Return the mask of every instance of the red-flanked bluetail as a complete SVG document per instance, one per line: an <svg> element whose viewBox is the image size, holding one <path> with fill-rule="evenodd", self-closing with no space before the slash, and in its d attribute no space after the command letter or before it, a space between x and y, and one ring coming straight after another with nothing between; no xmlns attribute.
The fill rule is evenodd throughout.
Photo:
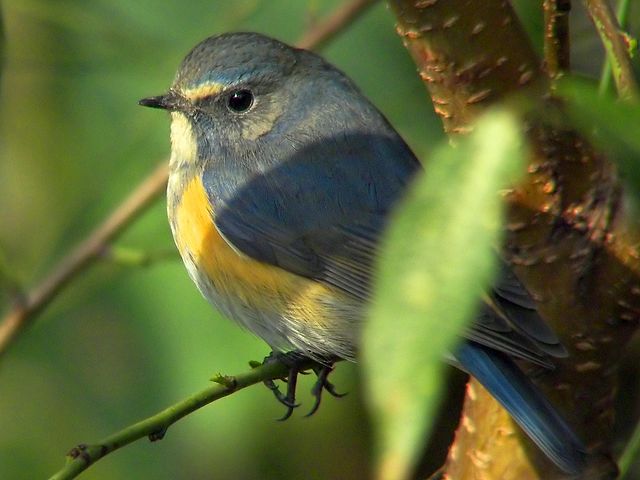
<svg viewBox="0 0 640 480"><path fill-rule="evenodd" d="M421 164L384 117L344 74L316 55L257 34L239 33L208 37L186 56L167 94L142 100L141 105L169 110L172 118L168 213L173 236L190 275L204 296L227 316L265 340L275 352L291 352L329 367L334 359L356 360L361 327L365 318L380 235L392 210ZM553 369L553 358L566 356L566 351L536 311L535 304L518 280L505 265L474 325L466 333L467 340L453 356L460 367L478 379L543 451L563 471L576 475L584 468L585 448L570 427L513 361L513 357ZM326 389L328 368L317 368ZM281 400L293 409L295 399L290 395Z"/></svg>

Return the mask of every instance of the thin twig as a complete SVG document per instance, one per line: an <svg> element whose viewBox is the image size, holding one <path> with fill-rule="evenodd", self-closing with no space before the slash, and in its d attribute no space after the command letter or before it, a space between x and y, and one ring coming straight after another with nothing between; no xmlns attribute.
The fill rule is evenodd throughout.
<svg viewBox="0 0 640 480"><path fill-rule="evenodd" d="M65 257L60 262L44 280L24 297L24 301L12 308L0 323L0 355L2 355L20 332L24 330L70 281L98 259L105 247L150 206L153 202L164 191L168 175L167 162L162 162L151 175L146 178L109 216L102 224L93 231L90 235Z"/></svg>
<svg viewBox="0 0 640 480"><path fill-rule="evenodd" d="M167 163L163 163L137 187L131 195L100 225L79 245L61 260L44 280L31 291L26 294L24 301L9 310L0 323L0 358L7 349L22 331L31 324L37 316L69 282L93 263L115 238L156 200L165 189L168 173ZM309 30L296 45L301 48L313 49L325 44L338 33L352 23L357 16L365 11L376 0L353 0L337 8L335 12Z"/></svg>
<svg viewBox="0 0 640 480"><path fill-rule="evenodd" d="M364 13L366 9L374 4L377 0L352 0L339 7L324 20L317 23L307 32L302 37L296 44L299 48L308 49L318 49L328 42L338 33L347 27L357 18Z"/></svg>
<svg viewBox="0 0 640 480"><path fill-rule="evenodd" d="M119 265L131 267L146 267L164 260L177 260L181 259L176 248L170 248L151 251L147 251L119 246L109 246L103 253L101 257L103 261L107 261Z"/></svg>
<svg viewBox="0 0 640 480"><path fill-rule="evenodd" d="M608 56L605 56L604 62L600 79L599 88L599 93L602 95L609 92L612 78L612 72L611 63ZM630 0L620 0L617 7L616 15L619 24L622 29L626 29L629 6L630 6Z"/></svg>
<svg viewBox="0 0 640 480"><path fill-rule="evenodd" d="M544 53L546 69L551 78L555 78L564 72L569 72L570 66L569 14L571 9L571 0L544 0L543 8L544 12L545 35L544 36Z"/></svg>
<svg viewBox="0 0 640 480"><path fill-rule="evenodd" d="M118 449L147 436L152 441L162 439L169 427L185 416L215 401L246 387L266 381L278 379L286 375L290 367L282 363L276 362L271 362L254 368L248 372L234 376L225 376L219 375L213 379L215 384L169 407L154 415L125 428L105 438L98 443L89 445L83 444L73 448L67 455L67 462L65 466L51 477L50 480L66 480L75 478L95 462ZM302 371L310 368L314 365L310 363L302 366Z"/></svg>
<svg viewBox="0 0 640 480"><path fill-rule="evenodd" d="M613 77L620 97L625 98L638 98L638 86L634 74L630 57L630 51L629 37L624 34L620 27L608 0L584 0L588 12L597 29L599 35L607 53L607 56L611 63Z"/></svg>

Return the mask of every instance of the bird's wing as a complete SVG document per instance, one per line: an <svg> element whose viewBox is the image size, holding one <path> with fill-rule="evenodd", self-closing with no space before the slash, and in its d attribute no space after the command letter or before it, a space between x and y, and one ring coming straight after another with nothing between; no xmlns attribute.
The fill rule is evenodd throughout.
<svg viewBox="0 0 640 480"><path fill-rule="evenodd" d="M464 342L456 353L456 357L465 370L476 378L502 405L522 428L557 466L573 478L581 478L580 473L585 469L587 452L583 443L553 406L516 365L502 354L469 342Z"/></svg>
<svg viewBox="0 0 640 480"><path fill-rule="evenodd" d="M210 200L215 207L214 221L219 231L236 249L253 258L289 271L336 287L354 297L364 300L369 297L373 263L378 239L390 210L419 167L417 160L399 138L387 135L347 135L325 140L292 152L288 160L266 167L245 179L227 196L219 194L225 187L224 173L214 168L205 169L202 180Z"/></svg>
<svg viewBox="0 0 640 480"><path fill-rule="evenodd" d="M415 158L408 150L400 152L388 138L351 138L345 143L323 144L317 155L312 148L300 151L289 160L255 175L221 203L215 186L221 184L220 172L214 169L205 169L203 182L213 204L217 204L214 221L221 234L234 248L255 259L335 287L365 302L369 297L378 242L389 212L419 167ZM504 263L500 263L500 275L466 336L476 342L547 367L551 367L548 357L566 357L566 350L536 311L534 301L520 282ZM380 157L363 159L360 152L381 152ZM333 155L331 163L326 161L326 155Z"/></svg>
<svg viewBox="0 0 640 480"><path fill-rule="evenodd" d="M485 298L475 322L469 329L466 336L476 342L546 367L553 366L547 358L552 357L560 358L566 357L568 353L555 334L537 312L534 300L506 263L499 259L497 275L489 295Z"/></svg>

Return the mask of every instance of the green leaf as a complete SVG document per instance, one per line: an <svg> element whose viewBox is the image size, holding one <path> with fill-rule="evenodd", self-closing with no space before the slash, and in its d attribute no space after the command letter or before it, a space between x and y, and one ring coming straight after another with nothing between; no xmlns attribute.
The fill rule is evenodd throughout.
<svg viewBox="0 0 640 480"><path fill-rule="evenodd" d="M502 111L491 113L478 122L475 132L457 148L441 148L429 161L425 173L417 178L391 223L383 248L374 298L363 341L364 367L377 437L378 457L378 478L387 480L408 478L418 453L425 443L441 396L443 360L446 350L451 348L463 327L473 314L483 289L491 279L494 265L494 248L499 242L503 205L498 192L516 178L523 165L519 130L514 116Z"/></svg>
<svg viewBox="0 0 640 480"><path fill-rule="evenodd" d="M640 458L640 422L637 422L631 437L628 442L618 462L619 470L619 480L629 480L633 477L634 471L634 467L638 462Z"/></svg>
<svg viewBox="0 0 640 480"><path fill-rule="evenodd" d="M5 35L4 22L3 11L1 1L0 4L0 79L5 61Z"/></svg>
<svg viewBox="0 0 640 480"><path fill-rule="evenodd" d="M640 193L640 106L636 103L620 101L611 96L600 96L595 85L586 81L573 78L566 78L559 81L557 91L565 98L567 105L567 112L572 122L579 129L599 148L615 160L625 180L629 182L636 196Z"/></svg>

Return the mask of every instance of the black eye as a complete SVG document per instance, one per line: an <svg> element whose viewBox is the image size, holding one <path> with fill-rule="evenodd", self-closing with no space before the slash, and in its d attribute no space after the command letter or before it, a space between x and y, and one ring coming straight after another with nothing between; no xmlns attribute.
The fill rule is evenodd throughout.
<svg viewBox="0 0 640 480"><path fill-rule="evenodd" d="M254 98L252 92L245 89L233 91L228 98L228 102L227 104L230 111L237 113L241 113L245 112L250 109L254 102Z"/></svg>

